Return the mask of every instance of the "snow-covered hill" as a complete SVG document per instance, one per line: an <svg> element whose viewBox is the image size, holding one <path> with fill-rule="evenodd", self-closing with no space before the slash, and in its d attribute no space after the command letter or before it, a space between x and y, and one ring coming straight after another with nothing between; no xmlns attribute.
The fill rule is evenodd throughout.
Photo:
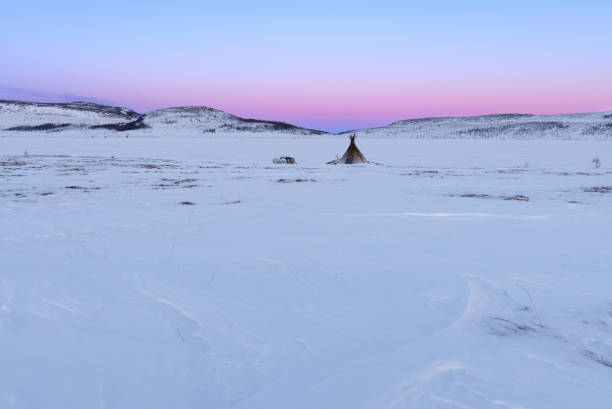
<svg viewBox="0 0 612 409"><path fill-rule="evenodd" d="M612 139L612 111L606 112L556 115L504 114L467 117L446 117L413 119L398 121L383 127L358 130L353 132L362 137L391 137L421 139L519 139L607 140Z"/></svg>
<svg viewBox="0 0 612 409"><path fill-rule="evenodd" d="M244 136L330 136L327 132L303 128L282 122L242 118L220 110L201 106L176 107L141 113L129 109L84 102L64 103L43 103L0 100L0 136L23 136L24 131L45 135L56 135L81 137L122 136L129 131L129 136L164 137L201 137L216 134ZM355 133L360 137L427 139L519 139L612 140L612 111L607 112L557 115L504 114L467 117L446 117L413 119L398 121L382 127L343 132L342 134Z"/></svg>
<svg viewBox="0 0 612 409"><path fill-rule="evenodd" d="M189 136L199 136L215 133L263 133L305 135L322 135L326 132L298 127L287 123L243 118L213 108L192 106L161 109L142 114L129 109L83 102L65 103L42 103L0 100L0 136L18 135L23 132L35 132L49 134L60 134L64 136L105 136L129 131L131 136L152 136L156 137Z"/></svg>
<svg viewBox="0 0 612 409"><path fill-rule="evenodd" d="M294 125L282 122L242 118L216 109L200 106L184 106L157 110L146 113L144 123L155 133L170 134L178 132L182 133L201 134L221 132L226 133L239 133L246 132L253 133L272 132L306 135L321 135L327 133L322 131L302 128Z"/></svg>
<svg viewBox="0 0 612 409"><path fill-rule="evenodd" d="M25 131L65 131L71 129L85 129L95 125L112 124L133 121L141 115L127 108L114 107L85 102L59 103L47 103L12 101L0 100L0 127L3 133Z"/></svg>

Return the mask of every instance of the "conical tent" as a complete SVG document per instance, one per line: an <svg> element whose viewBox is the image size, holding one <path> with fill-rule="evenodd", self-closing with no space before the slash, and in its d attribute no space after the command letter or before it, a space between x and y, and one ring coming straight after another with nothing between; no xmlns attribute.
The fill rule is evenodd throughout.
<svg viewBox="0 0 612 409"><path fill-rule="evenodd" d="M350 144L343 156L339 159L333 161L327 163L329 164L350 164L369 163L366 159L355 144L355 136L354 134L350 136Z"/></svg>

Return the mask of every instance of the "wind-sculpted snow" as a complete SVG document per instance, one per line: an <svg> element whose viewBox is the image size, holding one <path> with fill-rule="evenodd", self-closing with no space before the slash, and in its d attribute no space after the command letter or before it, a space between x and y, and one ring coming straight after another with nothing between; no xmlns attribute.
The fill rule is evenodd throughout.
<svg viewBox="0 0 612 409"><path fill-rule="evenodd" d="M548 141L504 141L363 139L358 147L376 164L330 166L323 163L346 149L346 139L210 138L35 138L3 138L0 172L0 408L38 409L127 408L364 408L596 408L612 407L612 252L612 142ZM284 153L296 157L298 165L274 165L271 160ZM597 154L600 168L590 162Z"/></svg>

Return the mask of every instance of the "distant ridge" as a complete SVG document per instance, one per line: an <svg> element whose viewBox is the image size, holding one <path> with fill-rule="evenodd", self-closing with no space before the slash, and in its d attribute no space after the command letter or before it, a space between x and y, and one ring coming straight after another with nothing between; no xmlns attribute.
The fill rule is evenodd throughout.
<svg viewBox="0 0 612 409"><path fill-rule="evenodd" d="M15 100L0 100L0 136L13 136L27 132L42 134L59 134L69 136L105 136L122 135L152 137L200 137L218 133L223 135L332 136L323 131L301 127L284 122L240 117L217 109L203 106L192 106L174 107L139 113L131 109L88 102L27 102ZM347 131L338 134L354 133L360 138L460 139L518 139L603 140L612 140L612 111L602 112L554 115L510 114L498 114L462 117L439 117L399 120L385 126Z"/></svg>
<svg viewBox="0 0 612 409"><path fill-rule="evenodd" d="M77 132L90 134L133 131L139 131L133 135L152 136L171 136L175 135L190 136L214 133L270 133L304 135L325 135L329 133L323 131L301 127L284 122L240 117L213 108L202 106L189 106L165 108L143 113L139 113L130 109L87 102L29 102L13 100L0 100L0 133L19 132L73 133Z"/></svg>
<svg viewBox="0 0 612 409"><path fill-rule="evenodd" d="M14 87L3 84L0 84L0 99L9 100L60 103L78 101L92 102L97 104L113 106L117 105L115 102L103 99L67 93L59 94L49 94L44 92Z"/></svg>
<svg viewBox="0 0 612 409"><path fill-rule="evenodd" d="M361 137L390 137L418 139L513 139L520 140L524 139L599 140L612 140L612 111L602 112L548 115L522 114L518 113L504 114L493 114L478 116L452 117L434 117L410 119L396 121L388 125L379 127L353 130L341 132L340 135L354 133Z"/></svg>
<svg viewBox="0 0 612 409"><path fill-rule="evenodd" d="M15 100L0 100L0 104L15 105L25 107L35 107L44 108L53 107L61 109L84 112L96 113L108 116L118 116L127 119L134 119L141 115L131 109L107 105L86 101L60 102L30 102Z"/></svg>
<svg viewBox="0 0 612 409"><path fill-rule="evenodd" d="M324 131L300 127L286 122L248 118L241 117L213 108L202 106L181 106L161 109L148 112L144 114L149 121L161 121L167 124L178 123L186 121L198 122L202 119L207 119L221 122L218 127L222 130L245 131L282 131L321 135L329 133Z"/></svg>

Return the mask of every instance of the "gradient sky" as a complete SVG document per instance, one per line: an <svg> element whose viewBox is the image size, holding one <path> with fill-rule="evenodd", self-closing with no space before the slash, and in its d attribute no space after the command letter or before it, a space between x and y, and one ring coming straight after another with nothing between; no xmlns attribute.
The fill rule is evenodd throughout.
<svg viewBox="0 0 612 409"><path fill-rule="evenodd" d="M70 93L108 100L142 111L176 105L207 105L242 116L286 121L309 127L334 131L386 124L401 119L429 116L452 116L510 112L533 113L561 113L612 110L612 1L376 1L312 1L294 4L284 1L75 1L5 1L0 8L0 84L50 94Z"/></svg>

